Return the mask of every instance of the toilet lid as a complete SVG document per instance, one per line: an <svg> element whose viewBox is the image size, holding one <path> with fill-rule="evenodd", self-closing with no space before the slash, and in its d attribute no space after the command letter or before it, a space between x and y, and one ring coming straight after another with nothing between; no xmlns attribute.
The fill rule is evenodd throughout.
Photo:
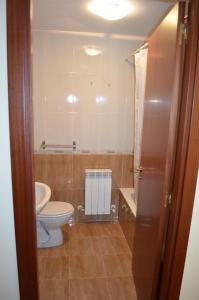
<svg viewBox="0 0 199 300"><path fill-rule="evenodd" d="M55 217L61 215L65 215L71 213L73 213L74 209L73 207L70 203L55 201L49 201L39 214L41 216L51 217Z"/></svg>

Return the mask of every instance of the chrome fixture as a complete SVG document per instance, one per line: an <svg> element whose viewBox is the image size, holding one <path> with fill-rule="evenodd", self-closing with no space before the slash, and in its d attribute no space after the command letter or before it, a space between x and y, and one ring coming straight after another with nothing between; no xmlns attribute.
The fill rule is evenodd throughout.
<svg viewBox="0 0 199 300"><path fill-rule="evenodd" d="M136 53L140 52L140 51L148 48L148 42L145 42L143 45L136 50L130 55L126 58L125 57L125 62L126 62L134 66L135 65L134 61L132 61L134 62L130 61L130 57L131 59Z"/></svg>
<svg viewBox="0 0 199 300"><path fill-rule="evenodd" d="M73 149L75 152L76 148L76 143L77 142L73 141L72 145L58 145L60 144L56 145L50 144L46 144L45 140L43 140L40 146L41 147L39 148L44 150L48 148L53 148L57 149L58 147L58 149L62 148L69 149Z"/></svg>

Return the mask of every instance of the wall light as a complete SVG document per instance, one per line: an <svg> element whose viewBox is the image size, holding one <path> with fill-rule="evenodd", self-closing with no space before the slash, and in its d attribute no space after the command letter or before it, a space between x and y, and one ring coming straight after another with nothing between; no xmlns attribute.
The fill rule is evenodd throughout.
<svg viewBox="0 0 199 300"><path fill-rule="evenodd" d="M102 104L106 102L107 101L107 97L103 96L97 96L96 99L96 103L98 104Z"/></svg>
<svg viewBox="0 0 199 300"><path fill-rule="evenodd" d="M129 1L125 0L93 0L88 4L88 8L90 12L101 17L102 18L106 20L113 21L118 20L123 18L132 12L134 7L133 6Z"/></svg>
<svg viewBox="0 0 199 300"><path fill-rule="evenodd" d="M67 102L71 104L73 104L77 102L78 100L78 98L73 94L71 94L67 96Z"/></svg>
<svg viewBox="0 0 199 300"><path fill-rule="evenodd" d="M147 101L150 103L160 103L162 101L157 99L156 99L152 99Z"/></svg>
<svg viewBox="0 0 199 300"><path fill-rule="evenodd" d="M90 56L96 56L101 54L102 53L102 49L98 47L94 46L85 46L83 47L86 54Z"/></svg>

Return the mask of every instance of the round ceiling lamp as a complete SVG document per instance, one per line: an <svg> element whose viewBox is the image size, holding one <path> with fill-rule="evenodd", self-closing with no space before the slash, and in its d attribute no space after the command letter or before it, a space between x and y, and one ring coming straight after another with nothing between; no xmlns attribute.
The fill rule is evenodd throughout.
<svg viewBox="0 0 199 300"><path fill-rule="evenodd" d="M102 49L96 46L91 46L93 45L89 46L90 45L86 46L83 47L86 54L90 56L96 56L101 54L102 53Z"/></svg>
<svg viewBox="0 0 199 300"><path fill-rule="evenodd" d="M114 21L119 20L125 17L133 11L133 4L126 0L93 0L88 4L88 8L90 12L101 17L102 18L109 21Z"/></svg>

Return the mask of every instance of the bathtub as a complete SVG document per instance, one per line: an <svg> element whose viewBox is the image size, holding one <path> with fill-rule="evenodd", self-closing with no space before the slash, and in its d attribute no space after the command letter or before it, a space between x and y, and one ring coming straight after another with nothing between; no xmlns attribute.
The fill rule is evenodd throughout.
<svg viewBox="0 0 199 300"><path fill-rule="evenodd" d="M124 198L128 204L135 217L136 217L136 213L137 209L136 203L134 197L134 188L120 188L120 191Z"/></svg>

